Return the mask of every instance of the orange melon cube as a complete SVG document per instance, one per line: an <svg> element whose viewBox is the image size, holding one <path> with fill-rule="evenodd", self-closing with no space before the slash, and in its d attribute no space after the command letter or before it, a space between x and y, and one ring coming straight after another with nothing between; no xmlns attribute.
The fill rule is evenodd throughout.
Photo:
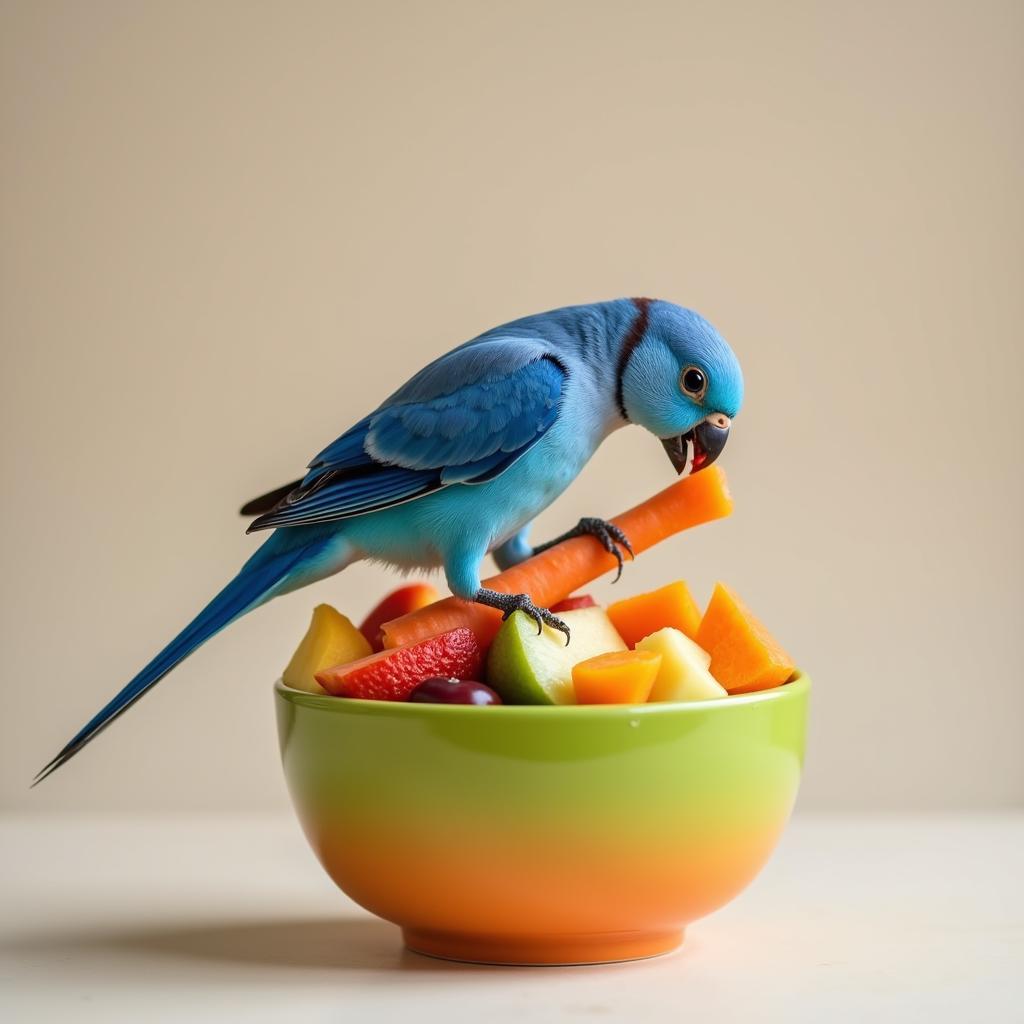
<svg viewBox="0 0 1024 1024"><path fill-rule="evenodd" d="M715 587L711 600L697 631L696 642L711 655L710 671L716 680L731 694L767 689L784 684L793 674L796 669L791 658L765 627L728 587L719 582Z"/></svg>
<svg viewBox="0 0 1024 1024"><path fill-rule="evenodd" d="M576 664L571 670L577 704L634 704L647 702L661 664L661 654L649 651L617 651L599 655Z"/></svg>
<svg viewBox="0 0 1024 1024"><path fill-rule="evenodd" d="M633 647L646 637L664 628L675 628L694 641L701 619L700 611L685 582L677 581L656 590L619 601L608 606L607 613L628 647Z"/></svg>

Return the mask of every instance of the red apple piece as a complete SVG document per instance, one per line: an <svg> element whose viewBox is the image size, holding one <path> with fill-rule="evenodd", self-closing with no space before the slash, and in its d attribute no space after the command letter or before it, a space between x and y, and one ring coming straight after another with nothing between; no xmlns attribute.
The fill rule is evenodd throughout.
<svg viewBox="0 0 1024 1024"><path fill-rule="evenodd" d="M595 599L589 594L572 595L551 606L550 611L554 613L576 610L597 606Z"/></svg>
<svg viewBox="0 0 1024 1024"><path fill-rule="evenodd" d="M384 623L421 609L440 599L440 593L431 585L421 581L400 586L380 601L367 616L359 628L370 644L373 651L379 651L383 649L380 632Z"/></svg>

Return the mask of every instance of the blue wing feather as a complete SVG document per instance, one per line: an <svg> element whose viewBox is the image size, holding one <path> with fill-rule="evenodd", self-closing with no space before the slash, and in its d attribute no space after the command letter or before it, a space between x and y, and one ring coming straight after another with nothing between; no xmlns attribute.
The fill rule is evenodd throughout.
<svg viewBox="0 0 1024 1024"><path fill-rule="evenodd" d="M328 522L374 511L417 498L450 484L482 482L499 474L540 439L556 419L566 373L560 364L538 352L537 344L507 339L503 345L495 341L458 349L439 360L416 378L311 460L306 478L278 507L255 521L250 530ZM431 397L426 397L431 383L438 392Z"/></svg>
<svg viewBox="0 0 1024 1024"><path fill-rule="evenodd" d="M363 445L370 420L369 416L361 420L322 451L306 467L310 469L321 467L343 468L347 465L357 465L365 463L367 456Z"/></svg>

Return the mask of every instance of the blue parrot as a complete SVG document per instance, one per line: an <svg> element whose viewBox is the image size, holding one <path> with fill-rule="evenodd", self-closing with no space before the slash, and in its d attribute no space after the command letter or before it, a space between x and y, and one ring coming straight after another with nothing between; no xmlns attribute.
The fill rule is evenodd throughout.
<svg viewBox="0 0 1024 1024"><path fill-rule="evenodd" d="M239 617L278 596L337 573L357 560L369 558L403 568L442 568L454 595L511 613L517 609L571 637L565 623L524 594L505 594L481 587L480 565L489 552L503 569L569 537L590 533L622 562L622 549L632 555L628 538L611 523L589 517L551 543L531 548L528 537L531 521L571 483L607 436L627 424L641 425L661 440L677 473L686 475L712 463L722 451L743 397L743 375L733 351L714 328L697 313L665 301L638 298L567 307L532 316L489 330L434 361L317 455L303 478L246 504L241 512L258 516L248 529L274 531L223 590L147 665L90 720L37 775L36 783L61 766L192 652Z"/></svg>

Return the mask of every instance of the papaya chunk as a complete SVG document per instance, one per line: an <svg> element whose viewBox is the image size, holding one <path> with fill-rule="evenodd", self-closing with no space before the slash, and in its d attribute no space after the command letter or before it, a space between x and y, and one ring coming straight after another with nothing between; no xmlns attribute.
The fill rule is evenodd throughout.
<svg viewBox="0 0 1024 1024"><path fill-rule="evenodd" d="M607 612L620 635L629 647L635 647L641 640L663 628L677 629L692 640L696 637L701 618L700 611L685 582L680 580L655 590L613 603L608 607Z"/></svg>
<svg viewBox="0 0 1024 1024"><path fill-rule="evenodd" d="M772 688L787 682L795 671L793 660L756 617L725 584L718 582L715 587L712 597L697 632L696 643L711 655L710 673L731 694L742 693Z"/></svg>
<svg viewBox="0 0 1024 1024"><path fill-rule="evenodd" d="M661 664L661 654L649 651L620 651L602 654L576 664L572 669L572 676L577 704L639 704L647 701Z"/></svg>

